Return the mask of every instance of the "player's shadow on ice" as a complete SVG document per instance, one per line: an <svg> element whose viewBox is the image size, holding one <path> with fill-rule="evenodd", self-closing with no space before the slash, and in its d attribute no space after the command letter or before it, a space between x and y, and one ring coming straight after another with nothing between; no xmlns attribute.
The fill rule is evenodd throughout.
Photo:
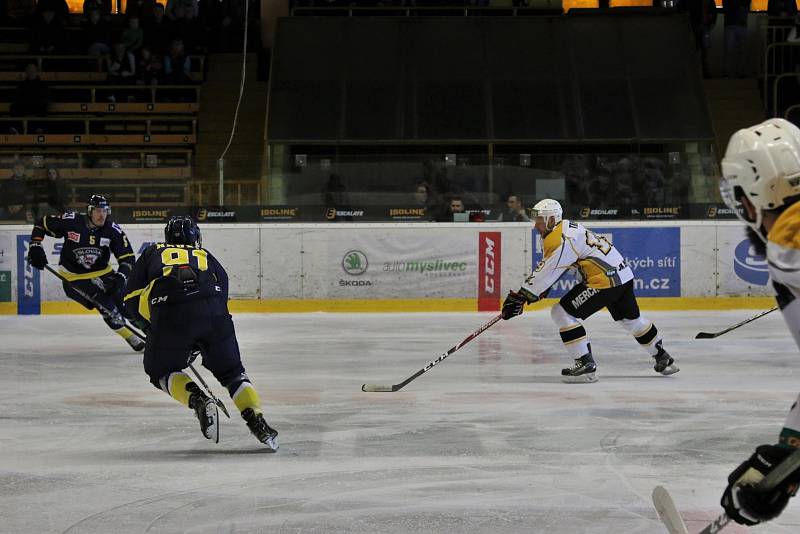
<svg viewBox="0 0 800 534"><path fill-rule="evenodd" d="M258 448L257 446L253 448L238 448L236 449L224 448L220 445L215 448L201 449L177 450L167 450L160 453L166 456L177 457L215 456L230 456L251 455L264 454L272 456L274 453L269 452L266 448Z"/></svg>
<svg viewBox="0 0 800 534"><path fill-rule="evenodd" d="M550 383L555 384L565 384L560 376L525 376L523 377L517 376L497 377L491 381L495 383L505 383L522 384L531 383L546 384ZM607 375L598 375L598 381L611 381L635 379L670 379L666 376L656 375ZM568 385L577 385L575 384L566 384ZM576 384L581 386L581 383Z"/></svg>

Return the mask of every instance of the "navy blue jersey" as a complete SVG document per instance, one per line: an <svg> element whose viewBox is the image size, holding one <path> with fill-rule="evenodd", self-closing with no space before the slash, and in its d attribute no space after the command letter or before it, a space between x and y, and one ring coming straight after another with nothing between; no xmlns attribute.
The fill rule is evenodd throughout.
<svg viewBox="0 0 800 534"><path fill-rule="evenodd" d="M127 286L127 293L124 299L126 310L135 317L150 321L150 307L181 303L198 298L221 298L226 302L228 297L228 277L225 270L212 254L205 249L191 245L156 243L149 246L137 260Z"/></svg>
<svg viewBox="0 0 800 534"><path fill-rule="evenodd" d="M45 236L64 238L64 243L61 251L59 263L63 268L61 273L69 280L89 279L104 275L112 271L109 265L110 255L113 253L119 263L119 270L127 275L133 267L135 258L131 245L122 229L115 223L107 219L102 227L90 226L87 214L68 212L60 216L48 215L36 220L31 236L31 241L42 241Z"/></svg>

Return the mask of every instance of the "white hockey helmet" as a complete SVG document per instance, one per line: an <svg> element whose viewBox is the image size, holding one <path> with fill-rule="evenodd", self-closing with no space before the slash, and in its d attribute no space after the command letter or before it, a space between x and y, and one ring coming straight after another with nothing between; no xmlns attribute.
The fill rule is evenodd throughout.
<svg viewBox="0 0 800 534"><path fill-rule="evenodd" d="M764 240L766 236L762 229L763 211L776 209L783 206L793 197L800 195L800 128L783 119L776 118L768 120L755 126L737 131L732 135L722 162L722 177L720 181L720 191L724 202L738 214L739 218L752 227ZM742 206L741 200L745 195L756 209L756 218L750 217Z"/></svg>
<svg viewBox="0 0 800 534"><path fill-rule="evenodd" d="M554 228L563 218L563 210L559 202L553 199L543 199L536 203L531 210L532 219L538 217L542 217L548 229ZM551 227L550 223L550 218L552 217L555 219Z"/></svg>

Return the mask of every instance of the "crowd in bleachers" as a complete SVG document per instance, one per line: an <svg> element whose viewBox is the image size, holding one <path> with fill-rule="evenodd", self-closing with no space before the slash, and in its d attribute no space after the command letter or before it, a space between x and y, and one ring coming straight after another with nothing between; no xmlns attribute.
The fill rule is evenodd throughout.
<svg viewBox="0 0 800 534"><path fill-rule="evenodd" d="M11 173L7 180L0 181L0 220L16 220L30 222L34 219L46 214L55 214L62 213L67 210L69 194L67 182L60 178L59 171L55 168L48 168L45 173L38 176L27 166L25 161L18 159L13 162Z"/></svg>

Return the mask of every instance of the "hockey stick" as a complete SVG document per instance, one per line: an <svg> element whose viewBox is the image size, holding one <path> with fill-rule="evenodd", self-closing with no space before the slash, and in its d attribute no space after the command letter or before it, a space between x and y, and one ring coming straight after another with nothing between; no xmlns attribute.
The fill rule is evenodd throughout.
<svg viewBox="0 0 800 534"><path fill-rule="evenodd" d="M770 313L776 311L779 307L775 307L771 309L760 313L752 317L723 330L718 332L713 333L705 332L700 332L696 335L695 339L710 339L718 337L726 333L738 328Z"/></svg>
<svg viewBox="0 0 800 534"><path fill-rule="evenodd" d="M45 268L64 282L70 285L72 289L98 309L103 315L111 317L113 314L110 310L98 302L90 295L76 286L59 272L51 267L48 263ZM190 361L188 366L206 390L211 398L218 405L229 419L230 416L222 401L215 397L206 383L194 367ZM145 341L147 337L122 317L124 326Z"/></svg>
<svg viewBox="0 0 800 534"><path fill-rule="evenodd" d="M437 358L431 361L418 371L403 381L397 384L391 385L362 384L362 391L367 392L395 392L401 389L409 383L428 371L436 365L461 348L496 323L502 318L502 314L494 317L468 336L458 344L454 346Z"/></svg>
<svg viewBox="0 0 800 534"><path fill-rule="evenodd" d="M653 491L653 503L661 519L670 534L688 534L688 531L672 499L666 489L658 485ZM797 449L783 461L755 486L759 491L768 491L774 488L800 467L800 449ZM733 520L723 513L703 529L699 534L716 534Z"/></svg>

